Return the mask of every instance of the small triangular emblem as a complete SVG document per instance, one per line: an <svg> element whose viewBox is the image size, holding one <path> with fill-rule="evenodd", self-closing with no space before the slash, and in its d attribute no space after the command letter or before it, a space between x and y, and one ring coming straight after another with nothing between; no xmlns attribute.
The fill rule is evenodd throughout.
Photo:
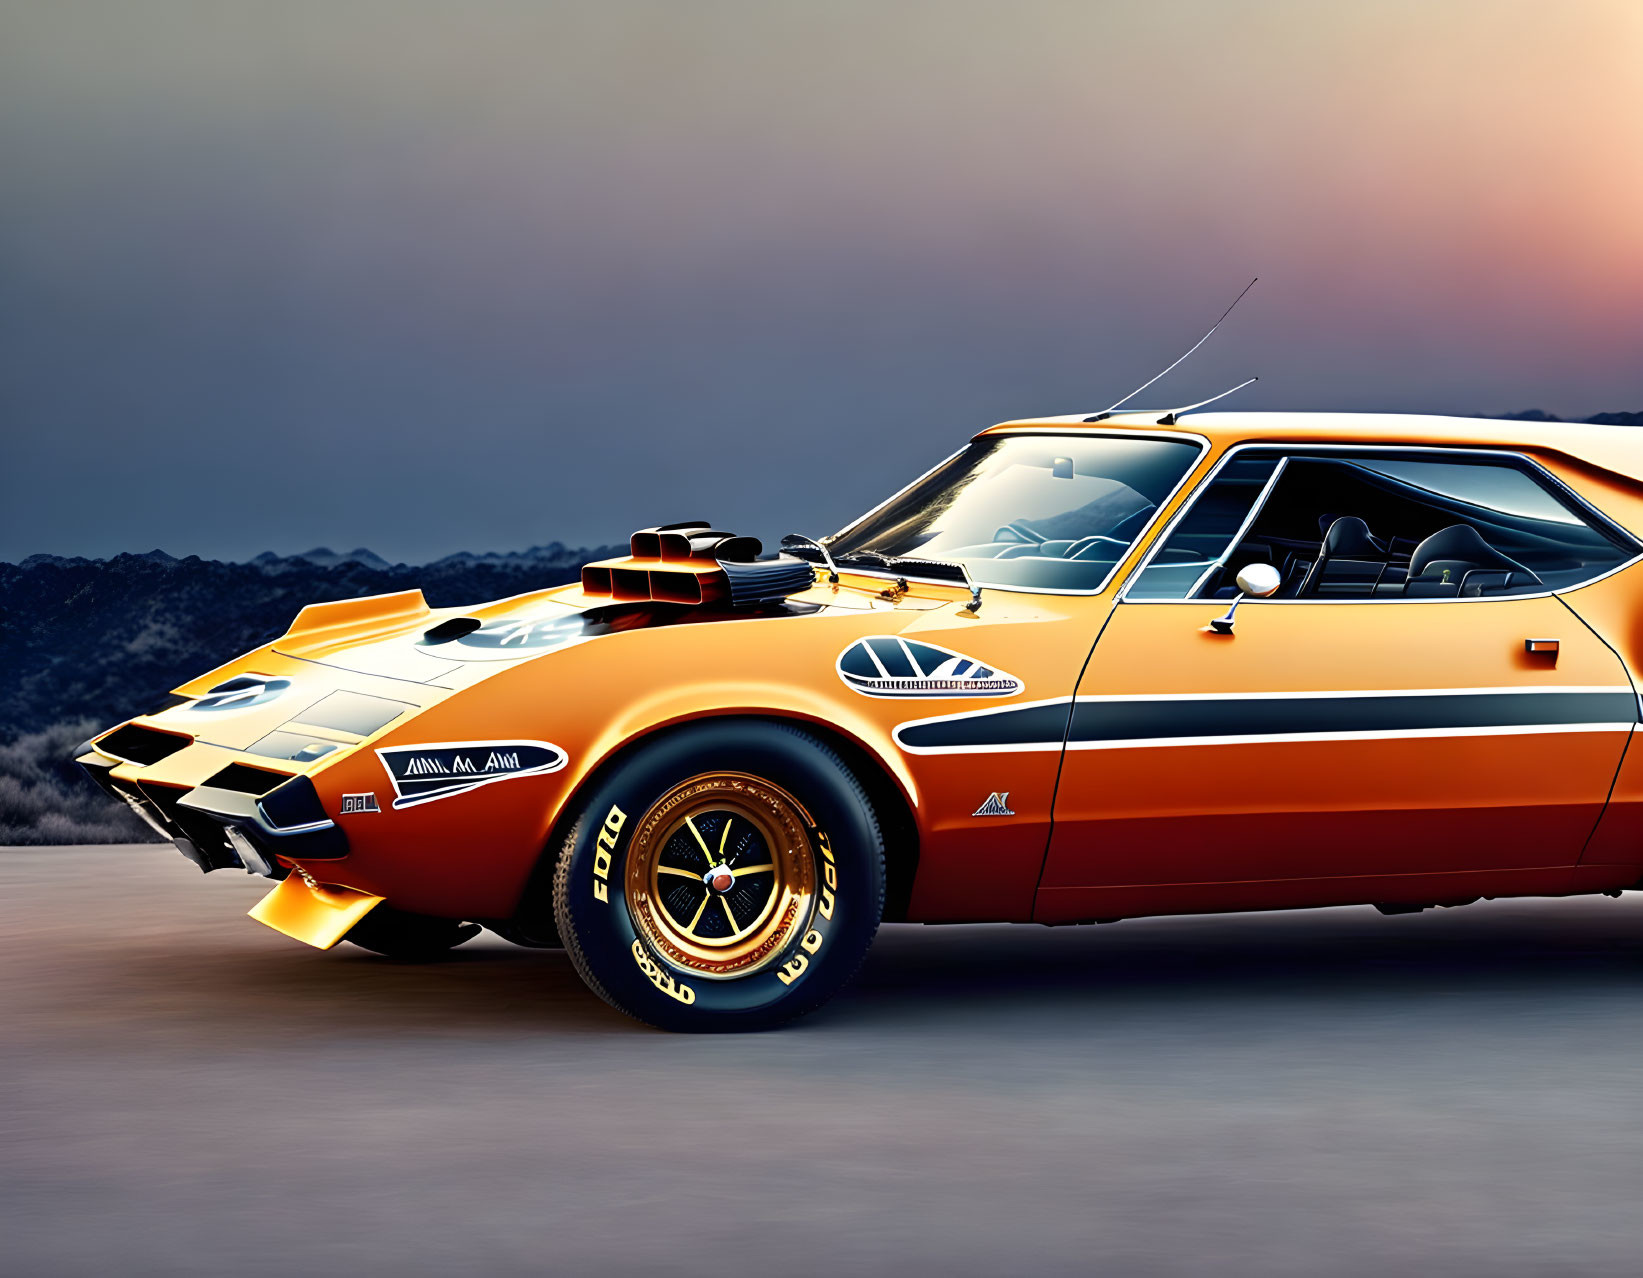
<svg viewBox="0 0 1643 1278"><path fill-rule="evenodd" d="M993 792L987 799L972 815L976 817L997 816L1012 816L1016 815L1008 806L1008 792Z"/></svg>

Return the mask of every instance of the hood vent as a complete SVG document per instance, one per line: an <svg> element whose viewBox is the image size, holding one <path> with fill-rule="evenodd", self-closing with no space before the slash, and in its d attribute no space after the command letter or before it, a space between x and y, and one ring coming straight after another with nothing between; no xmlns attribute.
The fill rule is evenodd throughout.
<svg viewBox="0 0 1643 1278"><path fill-rule="evenodd" d="M815 581L812 565L786 553L760 559L762 545L758 539L716 530L703 521L658 526L637 531L630 538L631 557L590 563L582 569L583 594L616 602L653 602L746 608L779 601L809 588Z"/></svg>

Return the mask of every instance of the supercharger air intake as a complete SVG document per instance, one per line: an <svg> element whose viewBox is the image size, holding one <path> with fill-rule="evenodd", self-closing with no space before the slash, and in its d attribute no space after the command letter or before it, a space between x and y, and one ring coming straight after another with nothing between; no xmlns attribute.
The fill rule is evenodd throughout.
<svg viewBox="0 0 1643 1278"><path fill-rule="evenodd" d="M762 544L757 538L722 532L699 520L641 529L630 537L630 557L593 562L581 569L583 594L616 602L649 602L742 609L774 603L810 588L816 579L811 563L785 553L762 558Z"/></svg>

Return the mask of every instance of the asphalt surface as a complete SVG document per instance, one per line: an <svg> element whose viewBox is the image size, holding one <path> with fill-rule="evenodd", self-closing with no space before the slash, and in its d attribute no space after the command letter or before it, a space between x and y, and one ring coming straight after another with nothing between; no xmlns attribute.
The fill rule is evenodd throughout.
<svg viewBox="0 0 1643 1278"><path fill-rule="evenodd" d="M584 992L562 953L517 950L487 935L438 966L404 966L353 949L311 952L242 917L265 885L228 871L202 877L167 847L0 850L0 1270L8 1275L579 1274L1099 1273L1105 1275L1638 1274L1643 1260L1643 898L1495 903L1386 919L1367 909L1143 921L1093 928L887 927L855 986L816 1016L777 1034L705 1038L663 1035L631 1023Z"/></svg>

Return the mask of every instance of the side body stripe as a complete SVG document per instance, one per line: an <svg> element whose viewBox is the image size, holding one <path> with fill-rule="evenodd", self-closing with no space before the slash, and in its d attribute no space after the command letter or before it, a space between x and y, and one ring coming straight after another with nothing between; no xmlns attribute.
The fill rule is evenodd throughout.
<svg viewBox="0 0 1643 1278"><path fill-rule="evenodd" d="M1638 701L1629 687L1569 688L1553 687L1254 694L1220 694L1074 698L912 721L897 727L894 740L909 753L1011 752L1068 749L1124 748L1285 740L1373 739L1381 737L1628 730L1638 722Z"/></svg>

